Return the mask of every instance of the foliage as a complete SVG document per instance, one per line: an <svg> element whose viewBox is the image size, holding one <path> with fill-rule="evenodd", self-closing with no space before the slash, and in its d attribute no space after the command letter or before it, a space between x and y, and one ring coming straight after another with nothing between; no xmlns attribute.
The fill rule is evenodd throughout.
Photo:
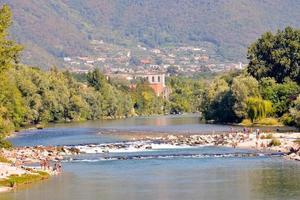
<svg viewBox="0 0 300 200"><path fill-rule="evenodd" d="M259 119L261 119L265 118L268 114L272 112L272 103L269 101L263 100L259 98L254 98L252 97L247 99L247 110L248 116L251 120L253 122Z"/></svg>
<svg viewBox="0 0 300 200"><path fill-rule="evenodd" d="M258 97L260 96L258 86L258 82L253 78L254 77L241 75L234 78L231 86L231 90L234 98L235 99L234 108L233 108L235 113L238 118L243 119L247 117L247 99L250 97Z"/></svg>
<svg viewBox="0 0 300 200"><path fill-rule="evenodd" d="M3 137L1 140L0 138L0 150L2 148L7 149L11 149L12 148L12 144L8 141L6 139L5 141Z"/></svg>
<svg viewBox="0 0 300 200"><path fill-rule="evenodd" d="M298 138L292 142L294 142L294 143L300 146L300 139Z"/></svg>
<svg viewBox="0 0 300 200"><path fill-rule="evenodd" d="M295 101L292 103L295 104L291 107L289 113L290 111L290 116L292 117L293 121L295 124L296 125L299 127L300 127L300 94Z"/></svg>
<svg viewBox="0 0 300 200"><path fill-rule="evenodd" d="M90 71L87 76L87 79L88 85L95 88L95 90L105 92L103 91L107 90L107 85L106 80L104 75L100 73L99 69L95 69L94 71Z"/></svg>
<svg viewBox="0 0 300 200"><path fill-rule="evenodd" d="M1 9L0 10L0 57L0 74L5 70L11 67L16 63L18 62L19 54L22 49L22 47L13 41L7 39L8 32L8 28L9 28L12 22L11 17L12 19L12 14L10 9L8 5L3 5Z"/></svg>
<svg viewBox="0 0 300 200"><path fill-rule="evenodd" d="M270 32L264 34L253 44L249 47L248 54L249 64L248 68L248 72L257 79L259 80L265 77L272 77L279 83L283 83L287 78L296 82L299 84L300 82L300 70L299 66L300 60L300 30L289 27L282 31L278 31L275 35Z"/></svg>
<svg viewBox="0 0 300 200"><path fill-rule="evenodd" d="M0 163L10 163L12 162L0 154Z"/></svg>
<svg viewBox="0 0 300 200"><path fill-rule="evenodd" d="M217 122L233 122L236 120L236 116L233 109L234 102L234 98L228 84L225 80L221 79L215 79L209 86L205 91L202 109L203 114L205 119L208 120L213 120Z"/></svg>
<svg viewBox="0 0 300 200"><path fill-rule="evenodd" d="M14 80L7 71L18 61L18 56L21 49L22 48L13 41L7 39L7 30L11 23L11 12L8 6L4 5L0 10L0 133L7 133L16 128L22 121L23 116L25 112L22 101L20 93L14 84Z"/></svg>
<svg viewBox="0 0 300 200"><path fill-rule="evenodd" d="M283 125L275 118L271 117L268 117L260 119L255 122L256 125L267 126L276 126Z"/></svg>
<svg viewBox="0 0 300 200"><path fill-rule="evenodd" d="M131 108L132 106L130 96L118 90L108 83L102 74L96 70L89 73L88 78L88 83L90 87L75 80L69 72L60 72L53 68L50 72L45 72L32 68L19 66L14 72L19 90L20 90L25 101L28 109L26 116L27 121L36 124L51 121L77 121L89 119L98 119L104 117L111 117L126 116L130 115Z"/></svg>
<svg viewBox="0 0 300 200"><path fill-rule="evenodd" d="M268 145L269 147L276 146L280 146L281 144L280 140L276 138L272 138L272 139Z"/></svg>
<svg viewBox="0 0 300 200"><path fill-rule="evenodd" d="M242 123L239 123L239 125L244 126L249 126L253 125L252 121L249 119L244 119L240 122Z"/></svg>
<svg viewBox="0 0 300 200"><path fill-rule="evenodd" d="M184 78L174 77L172 77L167 80L167 85L171 88L172 92L169 98L170 104L170 113L194 112L196 112L200 111L201 103L202 105L202 98L204 90L204 83L200 81Z"/></svg>
<svg viewBox="0 0 300 200"><path fill-rule="evenodd" d="M273 138L273 134L266 134L268 135L263 134L260 138L261 139L272 139Z"/></svg>
<svg viewBox="0 0 300 200"><path fill-rule="evenodd" d="M281 83L276 83L274 79L272 78L263 78L260 82L260 92L263 98L272 102L274 110L276 116L280 117L285 113L287 113L294 99L296 99L297 95L300 93L300 89L299 85L295 82L291 81L286 81L280 84Z"/></svg>
<svg viewBox="0 0 300 200"><path fill-rule="evenodd" d="M135 88L131 93L132 100L134 105L134 107L136 114L141 115L164 114L163 113L163 103L164 103L162 98L156 96L153 90L146 84L148 83L138 83Z"/></svg>

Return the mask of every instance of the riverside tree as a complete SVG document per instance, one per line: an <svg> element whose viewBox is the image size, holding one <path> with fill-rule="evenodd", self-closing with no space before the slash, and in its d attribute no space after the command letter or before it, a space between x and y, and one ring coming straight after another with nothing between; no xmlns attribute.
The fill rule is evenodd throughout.
<svg viewBox="0 0 300 200"><path fill-rule="evenodd" d="M22 47L13 41L7 39L8 33L8 29L12 23L11 19L12 15L10 8L4 4L0 10L0 133L6 133L12 130L16 127L18 127L22 120L25 111L21 97L20 93L15 85L14 79L7 71L18 62L19 58L19 54L22 49Z"/></svg>
<svg viewBox="0 0 300 200"><path fill-rule="evenodd" d="M291 116L292 116L293 123L297 126L300 127L300 94L295 101L293 103L294 105L290 108L290 112L289 110Z"/></svg>
<svg viewBox="0 0 300 200"><path fill-rule="evenodd" d="M242 75L235 77L232 82L231 89L231 90L234 100L234 104L233 109L236 115L239 119L245 119L247 116L247 99L251 97L260 97L258 81L251 76L246 76Z"/></svg>
<svg viewBox="0 0 300 200"><path fill-rule="evenodd" d="M300 29L294 29L290 27L286 27L283 31L279 31L275 34L268 32L264 34L254 43L249 47L248 52L248 57L249 61L248 72L258 80L262 79L264 77L270 77L274 78L277 83L283 83L287 78L300 84Z"/></svg>
<svg viewBox="0 0 300 200"><path fill-rule="evenodd" d="M259 119L262 119L268 116L272 111L272 103L269 101L264 100L260 98L256 98L252 97L250 98L248 98L246 103L247 107L247 112L248 116L251 120L253 122Z"/></svg>

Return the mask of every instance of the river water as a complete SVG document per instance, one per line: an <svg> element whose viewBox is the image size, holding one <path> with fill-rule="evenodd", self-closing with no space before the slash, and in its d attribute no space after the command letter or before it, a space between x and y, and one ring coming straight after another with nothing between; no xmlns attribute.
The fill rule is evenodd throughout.
<svg viewBox="0 0 300 200"><path fill-rule="evenodd" d="M280 157L273 157L261 154L255 157L241 156L253 151L220 147L199 147L197 148L185 148L171 149L165 148L145 151L109 153L104 156L112 158L103 160L103 154L88 154L80 156L71 161L63 163L64 171L63 175L55 177L45 181L41 184L34 184L9 193L0 194L0 200L78 200L99 200L128 199L136 200L140 199L147 200L154 199L163 200L170 199L179 200L183 199L196 200L259 200L264 199L277 200L300 200L300 163L292 161L287 161ZM123 141L125 139L118 135L110 134L100 134L106 131L155 133L166 132L174 134L197 133L197 134L227 131L232 130L231 126L221 125L211 125L201 124L198 117L193 115L173 117L169 116L144 118L133 118L129 119L53 125L43 130L36 130L24 131L11 140L16 146L35 145L77 145L111 143ZM114 159L120 156L126 157L126 160ZM236 130L241 127L232 127Z"/></svg>

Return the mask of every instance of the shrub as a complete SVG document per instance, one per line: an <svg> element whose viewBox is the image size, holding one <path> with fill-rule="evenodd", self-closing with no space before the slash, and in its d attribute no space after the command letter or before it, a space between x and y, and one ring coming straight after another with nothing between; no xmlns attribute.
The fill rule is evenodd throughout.
<svg viewBox="0 0 300 200"><path fill-rule="evenodd" d="M295 124L293 117L289 114L287 114L287 113L283 115L280 119L281 122L285 125L290 126L294 126Z"/></svg>
<svg viewBox="0 0 300 200"><path fill-rule="evenodd" d="M253 124L250 119L243 119L241 123L240 124L240 125L245 126L251 126Z"/></svg>
<svg viewBox="0 0 300 200"><path fill-rule="evenodd" d="M0 154L0 162L5 163L11 163L11 161L10 161L6 158Z"/></svg>
<svg viewBox="0 0 300 200"><path fill-rule="evenodd" d="M280 146L281 144L280 140L276 138L272 138L272 139L268 146L270 147L273 146Z"/></svg>
<svg viewBox="0 0 300 200"><path fill-rule="evenodd" d="M266 137L266 139L272 139L273 137L273 135L272 134L268 134Z"/></svg>
<svg viewBox="0 0 300 200"><path fill-rule="evenodd" d="M300 145L300 138L297 139L293 142L297 144Z"/></svg>
<svg viewBox="0 0 300 200"><path fill-rule="evenodd" d="M272 134L268 134L268 135L263 134L260 138L261 139L272 139L273 137L273 135Z"/></svg>
<svg viewBox="0 0 300 200"><path fill-rule="evenodd" d="M3 139L0 139L0 150L1 148L8 149L12 148L12 144L8 141Z"/></svg>
<svg viewBox="0 0 300 200"><path fill-rule="evenodd" d="M265 125L270 126L281 125L281 124L277 119L273 118L265 118L258 120L256 123L260 125Z"/></svg>

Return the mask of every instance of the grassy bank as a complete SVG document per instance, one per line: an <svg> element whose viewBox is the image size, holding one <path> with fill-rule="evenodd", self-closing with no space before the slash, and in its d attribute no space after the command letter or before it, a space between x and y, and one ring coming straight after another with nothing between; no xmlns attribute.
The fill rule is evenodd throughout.
<svg viewBox="0 0 300 200"><path fill-rule="evenodd" d="M11 161L10 161L2 155L0 153L0 163L11 163Z"/></svg>
<svg viewBox="0 0 300 200"><path fill-rule="evenodd" d="M283 125L278 119L274 118L262 118L264 119L257 120L253 122L249 119L245 119L238 125L247 126L283 126Z"/></svg>
<svg viewBox="0 0 300 200"><path fill-rule="evenodd" d="M38 171L31 174L24 174L19 176L17 175L12 175L5 179L0 180L0 187L11 187L20 186L37 182L43 180L48 179L50 175L49 174L45 172Z"/></svg>

